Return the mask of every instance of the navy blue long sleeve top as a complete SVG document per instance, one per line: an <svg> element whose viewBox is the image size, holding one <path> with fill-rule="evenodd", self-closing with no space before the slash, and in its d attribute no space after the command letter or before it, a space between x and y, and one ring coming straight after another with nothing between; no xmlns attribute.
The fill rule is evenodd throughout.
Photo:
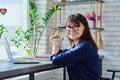
<svg viewBox="0 0 120 80"><path fill-rule="evenodd" d="M100 64L99 56L96 49L95 48L92 43L91 43L87 41L82 41L80 42L75 46L71 47L68 47L60 50L57 54L51 56L51 61L52 59L53 64L55 64L59 66L65 66L67 67L67 71L69 76L69 80L100 80L101 75Z"/></svg>

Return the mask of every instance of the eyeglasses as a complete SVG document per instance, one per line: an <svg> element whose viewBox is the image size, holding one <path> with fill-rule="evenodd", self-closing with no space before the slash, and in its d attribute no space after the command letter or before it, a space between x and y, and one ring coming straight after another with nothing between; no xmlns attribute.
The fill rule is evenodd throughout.
<svg viewBox="0 0 120 80"><path fill-rule="evenodd" d="M66 26L66 30L70 30L73 29L74 31L78 31L80 26L78 25L74 25L76 26Z"/></svg>

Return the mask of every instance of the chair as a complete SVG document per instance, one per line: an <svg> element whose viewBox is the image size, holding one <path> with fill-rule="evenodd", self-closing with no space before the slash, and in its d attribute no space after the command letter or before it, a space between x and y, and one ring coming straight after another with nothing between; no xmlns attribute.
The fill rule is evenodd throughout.
<svg viewBox="0 0 120 80"><path fill-rule="evenodd" d="M102 73L102 61L104 57L102 54L100 57L99 55L100 64L100 68Z"/></svg>
<svg viewBox="0 0 120 80"><path fill-rule="evenodd" d="M120 76L117 76L114 74L120 72L120 70L111 69L107 69L107 72L112 72L112 77L110 78L106 78L102 77L102 80L114 80L115 77L119 77L120 79ZM102 61L104 57L105 56L100 56L101 69L102 72Z"/></svg>
<svg viewBox="0 0 120 80"><path fill-rule="evenodd" d="M111 80L114 80L115 77L119 77L120 79L120 76L117 76L114 74L120 72L120 70L110 69L106 70L109 72L112 72L112 75Z"/></svg>
<svg viewBox="0 0 120 80"><path fill-rule="evenodd" d="M101 71L102 73L102 61L104 57L103 55L98 57L100 58L100 63ZM101 80L112 80L109 78L105 78L103 76Z"/></svg>

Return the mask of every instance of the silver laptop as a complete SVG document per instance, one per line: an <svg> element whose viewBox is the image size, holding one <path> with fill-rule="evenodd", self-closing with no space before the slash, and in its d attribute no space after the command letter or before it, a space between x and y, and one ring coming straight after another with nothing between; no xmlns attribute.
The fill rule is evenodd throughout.
<svg viewBox="0 0 120 80"><path fill-rule="evenodd" d="M11 53L10 44L9 45L8 41L6 37L4 40L5 47L8 57L9 61L15 64L33 64L40 63L40 61L36 60L33 58L21 58L23 57L19 58L16 59L15 57L14 59Z"/></svg>

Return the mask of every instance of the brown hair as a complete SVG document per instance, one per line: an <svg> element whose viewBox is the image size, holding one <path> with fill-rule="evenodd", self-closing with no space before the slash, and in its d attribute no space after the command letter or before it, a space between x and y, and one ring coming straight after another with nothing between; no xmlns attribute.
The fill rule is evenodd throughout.
<svg viewBox="0 0 120 80"><path fill-rule="evenodd" d="M88 23L85 17L82 15L78 13L74 13L76 14L73 14L69 16L68 17L66 21L66 26L68 22L72 23L76 23L76 24L80 25L81 22L84 26L85 27L82 35L79 39L79 40L83 40L81 41L85 40L90 42L93 43L93 44L97 50L98 50L97 46L94 41L91 34ZM68 37L68 39L71 45L75 44L74 43L73 40Z"/></svg>

